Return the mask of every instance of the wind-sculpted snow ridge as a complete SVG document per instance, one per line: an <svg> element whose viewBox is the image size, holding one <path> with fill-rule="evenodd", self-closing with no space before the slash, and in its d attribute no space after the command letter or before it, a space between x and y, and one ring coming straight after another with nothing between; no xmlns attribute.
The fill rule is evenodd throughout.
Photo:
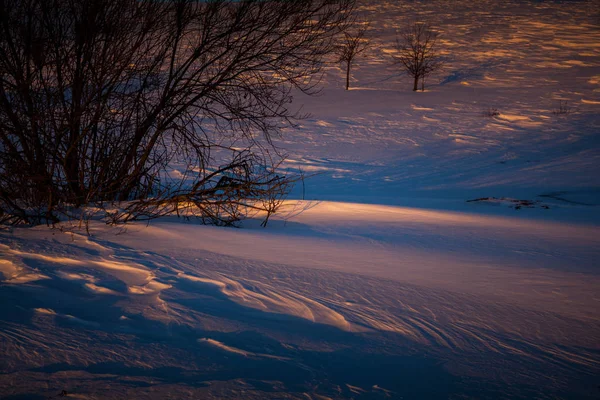
<svg viewBox="0 0 600 400"><path fill-rule="evenodd" d="M306 319L310 321L334 326L343 330L350 331L354 330L342 315L323 305L318 302L289 290L282 290L263 282L253 281L235 281L221 274L215 273L210 274L210 278L205 278L179 273L179 277L195 282L213 285L219 288L222 293L235 302L246 307L254 308L265 312L285 314Z"/></svg>
<svg viewBox="0 0 600 400"><path fill-rule="evenodd" d="M100 293L116 294L115 291L95 285L97 279L92 275L77 273L72 273L58 268L73 267L92 271L100 271L114 277L126 285L127 293L134 294L156 294L171 286L154 281L155 275L145 267L139 264L130 262L121 262L106 258L90 259L80 259L58 255L50 255L27 252L9 248L2 244L4 255L18 259L21 264L26 264L28 260L57 267L55 273L65 279L86 281L85 286L91 290ZM24 276L11 260L1 260L0 265L6 266L2 271L5 276L5 283L24 283L34 280L49 278L45 275L37 273L26 273Z"/></svg>
<svg viewBox="0 0 600 400"><path fill-rule="evenodd" d="M392 332L400 335L410 342L418 343L441 352L450 351L454 354L488 352L500 354L507 353L549 362L573 363L588 368L600 367L597 354L599 334L590 331L600 326L600 321L577 321L551 312L533 311L517 307L511 310L488 303L479 304L482 299L429 288L398 284L384 284L382 280L349 275L341 277L326 271L298 271L294 268L261 266L257 267L248 266L242 276L224 278L221 271L219 281L210 282L219 285L224 293L229 292L225 287L236 288L244 293L240 297L254 299L257 293L263 302L259 305L249 301L239 301L253 308L263 307L274 300L280 301L286 297L305 299L310 298L311 303L325 307L346 321L340 328L350 325L354 332ZM269 282L269 273L277 276L278 294L274 296L265 282ZM305 314L297 313L298 307L288 307L280 312L309 319ZM237 297L235 288L227 294L233 298ZM234 273L234 266L223 268L229 273ZM315 320L319 322L333 325L330 320ZM307 285L297 285L297 281L311 284ZM245 276L253 276L252 281L246 280ZM300 293L292 292L292 288Z"/></svg>
<svg viewBox="0 0 600 400"><path fill-rule="evenodd" d="M207 338L202 338L198 340L201 343L205 343L227 352L229 352L247 357L270 358L280 360L287 360L287 358L266 354L255 353L243 350L229 346L223 343L213 339Z"/></svg>
<svg viewBox="0 0 600 400"><path fill-rule="evenodd" d="M34 272L29 269L17 267L12 261L8 260L0 260L0 272L3 274L5 282L17 284L18 283L25 283L34 281L42 279L47 279L48 277L42 274Z"/></svg>

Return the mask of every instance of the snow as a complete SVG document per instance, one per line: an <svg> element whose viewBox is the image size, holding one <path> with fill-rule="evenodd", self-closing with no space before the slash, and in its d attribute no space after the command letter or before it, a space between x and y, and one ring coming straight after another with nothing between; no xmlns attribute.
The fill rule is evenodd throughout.
<svg viewBox="0 0 600 400"><path fill-rule="evenodd" d="M55 396L63 390L81 398L596 398L600 368L600 136L600 33L593 3L490 1L474 2L363 2L362 9L373 17L370 50L355 63L350 90L344 91L344 71L335 65L327 69L322 93L316 97L295 96L294 104L310 114L297 130L288 130L274 143L290 155L281 168L290 172L303 171L305 177L264 230L253 217L237 229L206 226L174 217L116 228L90 220L89 236L69 221L54 229L46 227L0 229L0 396ZM390 64L395 30L402 22L424 18L440 28L446 67L428 81L425 92L411 93L411 82ZM567 101L570 112L559 114L560 101Z"/></svg>

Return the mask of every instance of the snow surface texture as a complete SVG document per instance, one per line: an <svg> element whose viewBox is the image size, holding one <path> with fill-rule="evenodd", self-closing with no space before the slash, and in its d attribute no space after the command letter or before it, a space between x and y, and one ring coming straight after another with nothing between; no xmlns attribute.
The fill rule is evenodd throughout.
<svg viewBox="0 0 600 400"><path fill-rule="evenodd" d="M300 399L375 398L597 398L600 369L600 136L600 11L594 2L491 1L369 2L361 8L372 18L371 49L355 63L350 92L343 90L344 72L333 65L327 73L320 98L296 97L295 103L311 114L298 131L288 131L275 143L290 154L284 168L308 174L303 186L298 185L290 199L264 230L252 219L239 230L210 227L175 219L112 228L93 221L90 233L45 228L0 230L0 398L47 398L65 391L73 398L296 398ZM428 80L425 93L412 93L410 80L390 65L396 28L413 19L426 19L440 29L447 66L437 75ZM561 113L561 101L567 101L569 112Z"/></svg>

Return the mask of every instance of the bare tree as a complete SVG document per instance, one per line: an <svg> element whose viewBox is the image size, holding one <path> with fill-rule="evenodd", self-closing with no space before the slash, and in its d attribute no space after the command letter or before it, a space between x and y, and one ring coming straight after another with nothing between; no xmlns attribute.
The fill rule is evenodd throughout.
<svg viewBox="0 0 600 400"><path fill-rule="evenodd" d="M355 0L297 0L275 1L251 0L166 0L0 0L0 221L36 223L57 220L57 213L88 204L126 201L127 207L114 220L149 218L185 208L205 219L224 224L237 220L246 209L261 209L264 200L276 194L280 199L290 181L275 172L280 158L270 139L300 116L290 108L292 88L313 94L318 85L325 57L335 50L335 38L344 31ZM269 214L273 209L273 201L269 200Z"/></svg>
<svg viewBox="0 0 600 400"><path fill-rule="evenodd" d="M349 90L350 84L350 77L352 65L356 57L367 49L369 42L365 37L369 27L368 21L359 21L355 22L359 27L345 31L341 42L338 47L339 56L338 61L345 64L346 74L346 90Z"/></svg>
<svg viewBox="0 0 600 400"><path fill-rule="evenodd" d="M411 24L403 30L397 35L396 42L397 55L395 55L396 62L414 79L413 84L413 91L418 91L419 81L421 82L421 90L424 90L424 86L425 78L437 70L442 66L437 49L437 41L438 35L435 31L428 23L416 22Z"/></svg>

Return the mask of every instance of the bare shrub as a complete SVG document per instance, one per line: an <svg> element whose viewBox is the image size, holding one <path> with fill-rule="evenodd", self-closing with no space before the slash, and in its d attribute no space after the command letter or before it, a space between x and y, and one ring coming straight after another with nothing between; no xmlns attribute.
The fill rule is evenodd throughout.
<svg viewBox="0 0 600 400"><path fill-rule="evenodd" d="M492 118L500 115L500 113L498 109L494 107L488 107L483 113L484 116Z"/></svg>
<svg viewBox="0 0 600 400"><path fill-rule="evenodd" d="M569 105L567 100L559 100L559 103L557 107L553 110L553 114L556 115L567 115L571 114L572 110L572 109Z"/></svg>
<svg viewBox="0 0 600 400"><path fill-rule="evenodd" d="M310 94L316 91L325 57L335 50L335 37L344 30L353 8L353 0L224 1L156 0L0 0L0 181L0 220L6 223L57 222L60 214L87 204L127 203L126 211L113 217L115 221L157 217L184 204L194 208L194 213L212 222L226 224L239 219L238 205L261 207L258 200L283 195L281 189L292 181L275 173L278 157L270 139L285 126L291 126L299 115L290 108L292 88Z"/></svg>

